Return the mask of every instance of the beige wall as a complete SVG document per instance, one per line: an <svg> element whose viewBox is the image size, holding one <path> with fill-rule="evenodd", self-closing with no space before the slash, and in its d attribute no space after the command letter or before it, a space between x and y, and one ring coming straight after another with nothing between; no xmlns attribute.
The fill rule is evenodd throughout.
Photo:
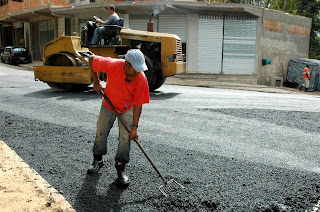
<svg viewBox="0 0 320 212"><path fill-rule="evenodd" d="M257 73L258 77L258 84L264 84L269 85L271 77L283 77L284 82L287 76L288 63L291 58L308 58L309 46L310 39L311 19L305 17L293 15L276 11L265 10L263 17L259 19L260 29L258 43L259 47L258 54L258 69ZM269 57L272 60L271 64L263 66L261 60Z"/></svg>

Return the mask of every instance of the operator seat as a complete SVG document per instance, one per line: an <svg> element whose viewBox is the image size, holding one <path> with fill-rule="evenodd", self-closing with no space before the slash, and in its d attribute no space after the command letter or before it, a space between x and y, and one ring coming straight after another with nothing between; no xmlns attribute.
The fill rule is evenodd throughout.
<svg viewBox="0 0 320 212"><path fill-rule="evenodd" d="M104 45L111 45L116 44L119 42L119 38L120 32L123 27L124 22L122 17L113 25L105 25L104 28L105 26L107 30L104 31L101 35L100 40L103 39L104 41Z"/></svg>

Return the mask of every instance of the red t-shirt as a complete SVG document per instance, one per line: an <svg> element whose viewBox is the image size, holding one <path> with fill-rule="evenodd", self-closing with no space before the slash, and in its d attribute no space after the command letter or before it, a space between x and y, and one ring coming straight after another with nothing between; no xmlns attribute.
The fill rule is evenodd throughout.
<svg viewBox="0 0 320 212"><path fill-rule="evenodd" d="M309 68L307 67L305 67L304 70L303 78L306 79L308 79L310 77ZM308 78L308 76L309 76L309 77Z"/></svg>
<svg viewBox="0 0 320 212"><path fill-rule="evenodd" d="M105 90L105 93L119 113L121 114L132 108L134 104L135 105L141 106L142 104L149 103L150 98L149 95L149 89L147 79L143 71L136 75L130 83L125 80L126 76L123 69L124 59L117 59L106 57L96 56L93 60L92 65L94 72L102 72L107 73L107 82ZM112 111L111 107L103 100L103 104L107 107Z"/></svg>

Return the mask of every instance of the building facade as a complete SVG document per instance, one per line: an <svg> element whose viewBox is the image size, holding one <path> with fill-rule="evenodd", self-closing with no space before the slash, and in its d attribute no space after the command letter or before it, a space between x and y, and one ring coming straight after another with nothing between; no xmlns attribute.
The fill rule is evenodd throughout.
<svg viewBox="0 0 320 212"><path fill-rule="evenodd" d="M107 19L108 15L106 7L111 4L115 5L117 14L124 19L124 27L139 30L147 30L147 24L150 14L153 13L154 31L159 32L166 32L176 34L181 38L183 45L183 50L186 56L186 72L237 75L254 77L256 83L269 85L272 78L278 77L286 79L287 69L290 58L298 57L307 58L309 49L311 23L312 19L304 17L266 9L246 4L218 3L211 3L217 1L166 1L160 0L136 1L120 0L116 1L102 0L69 0L69 4L65 1L54 7L50 6L47 10L51 17L46 20L37 21L40 34L37 34L33 22L23 22L30 25L28 30L24 29L24 39L27 39L29 30L29 46L32 46L34 56L41 54L41 50L36 51L47 41L58 36L64 31L67 36L73 32L80 33L83 26L85 26L88 20L93 20L94 15ZM34 40L39 40L39 46L34 46Z"/></svg>
<svg viewBox="0 0 320 212"><path fill-rule="evenodd" d="M69 6L68 0L1 0L0 9L0 46L25 46L31 50L34 60L40 60L42 55L42 46L58 36L61 25L64 26L65 18L58 17L51 14L51 9Z"/></svg>

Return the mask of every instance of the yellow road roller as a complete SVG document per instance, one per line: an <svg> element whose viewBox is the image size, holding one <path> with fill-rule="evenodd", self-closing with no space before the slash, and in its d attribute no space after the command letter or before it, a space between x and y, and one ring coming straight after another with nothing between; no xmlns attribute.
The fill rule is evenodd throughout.
<svg viewBox="0 0 320 212"><path fill-rule="evenodd" d="M172 76L181 73L185 73L185 61L182 49L182 44L180 38L176 35L167 33L163 33L135 30L128 29L117 26L109 26L115 30L109 30L113 32L102 36L100 42L95 45L90 45L90 35L88 38L88 29L83 29L81 36L77 35L71 36L62 36L44 45L43 50L43 66L34 66L34 72L35 80L39 80L45 82L53 89L57 91L67 91L74 88L85 88L92 83L92 77L88 65L88 60L91 55L98 55L107 57L118 58L126 53L129 49L139 49L144 53L148 69L145 73L147 77L150 91L158 89L165 81L166 77ZM105 80L106 76L100 75L101 79Z"/></svg>

